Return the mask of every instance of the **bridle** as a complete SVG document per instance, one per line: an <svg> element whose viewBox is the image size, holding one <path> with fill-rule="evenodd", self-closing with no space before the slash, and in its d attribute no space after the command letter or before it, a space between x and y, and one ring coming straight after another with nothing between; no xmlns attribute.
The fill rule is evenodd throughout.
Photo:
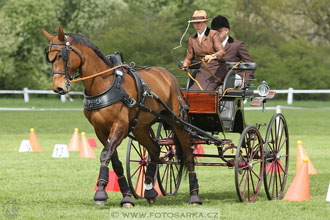
<svg viewBox="0 0 330 220"><path fill-rule="evenodd" d="M50 43L45 49L45 54L47 62L52 63L52 65L55 61L57 57L61 57L65 62L65 71L53 71L52 75L56 74L60 74L65 75L66 83L67 86L71 86L70 81L68 80L73 80L77 77L74 76L71 76L68 71L69 71L70 65L70 51L72 51L76 53L79 57L80 58L79 73L81 73L82 59L81 55L77 52L77 50L73 48L68 40L66 35L64 35L65 43L61 43L51 42ZM59 55L58 54L53 58L55 59L51 60L49 58L49 48L51 47L60 48Z"/></svg>

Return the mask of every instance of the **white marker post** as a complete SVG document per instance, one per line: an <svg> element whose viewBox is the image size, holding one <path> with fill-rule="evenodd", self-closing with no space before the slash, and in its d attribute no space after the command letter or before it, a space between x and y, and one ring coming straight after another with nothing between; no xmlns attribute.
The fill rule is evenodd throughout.
<svg viewBox="0 0 330 220"><path fill-rule="evenodd" d="M278 116L276 119L276 132L279 132L278 135L279 138L282 134L282 125L280 123L280 119ZM276 107L276 112L277 114L281 113L281 107L282 106L278 105Z"/></svg>
<svg viewBox="0 0 330 220"><path fill-rule="evenodd" d="M330 202L330 182L329 184L328 191L326 199L327 202Z"/></svg>
<svg viewBox="0 0 330 220"><path fill-rule="evenodd" d="M68 148L67 145L63 144L55 144L52 156L54 158L68 158L69 156Z"/></svg>
<svg viewBox="0 0 330 220"><path fill-rule="evenodd" d="M32 148L30 143L29 140L22 140L21 144L20 145L19 152L32 152Z"/></svg>

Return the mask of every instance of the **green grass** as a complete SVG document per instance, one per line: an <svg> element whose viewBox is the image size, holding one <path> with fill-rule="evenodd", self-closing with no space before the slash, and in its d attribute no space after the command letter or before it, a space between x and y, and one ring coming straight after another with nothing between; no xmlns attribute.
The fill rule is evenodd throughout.
<svg viewBox="0 0 330 220"><path fill-rule="evenodd" d="M95 137L93 128L88 122L81 111L61 111L57 112L41 111L18 112L0 111L0 184L1 188L0 195L1 215L6 219L3 210L9 207L8 201L16 200L19 206L17 219L110 219L110 212L119 206L122 194L110 191L107 205L100 207L93 205L94 188L99 168L99 159L80 159L79 153L70 152L70 158L62 159L55 159L51 157L54 144L68 144L75 127L86 132L88 137ZM310 176L310 184L311 200L303 202L267 201L264 188L262 188L255 203L240 203L237 198L234 179L234 169L229 169L225 167L196 167L200 188L200 196L203 202L203 207L196 207L188 205L188 179L184 177L177 196L159 198L152 209L145 200L136 200L135 210L147 212L158 211L173 211L173 208L180 208L184 211L194 211L205 208L219 211L222 219L329 219L330 203L325 201L330 180L330 161L329 122L330 110L314 110L281 110L288 122L290 141L290 152L289 175L286 190L295 176L297 141L302 140L305 149L319 174ZM83 100L77 99L73 102L62 103L57 99L31 99L31 103L24 103L23 99L7 99L1 98L0 107L73 108L80 108ZM29 138L29 131L31 127L35 128L38 139L44 152L38 153L18 153L19 146L21 141ZM246 121L249 124L268 122L275 111L245 111ZM294 106L313 107L317 106L330 107L330 103L313 101L300 102L295 101ZM120 157L124 166L126 160L125 156L126 152L127 140L125 140L119 148ZM286 105L285 101L269 101L268 106ZM203 146L206 152L215 152L214 146ZM228 135L237 145L239 135ZM94 151L98 158L101 150L100 143L98 142L99 147ZM265 128L263 127L260 132L265 136Z"/></svg>

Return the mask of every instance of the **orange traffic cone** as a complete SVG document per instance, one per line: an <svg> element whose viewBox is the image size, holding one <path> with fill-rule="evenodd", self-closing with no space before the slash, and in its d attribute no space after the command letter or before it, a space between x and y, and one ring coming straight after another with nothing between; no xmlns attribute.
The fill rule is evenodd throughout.
<svg viewBox="0 0 330 220"><path fill-rule="evenodd" d="M157 180L155 180L154 189L155 187L155 189L158 193L158 197L162 197L163 196L161 191Z"/></svg>
<svg viewBox="0 0 330 220"><path fill-rule="evenodd" d="M194 151L193 153L196 154L204 154L205 153L203 147L203 145L197 145L197 146ZM196 158L200 158L203 156L196 156ZM194 147L193 145L192 148Z"/></svg>
<svg viewBox="0 0 330 220"><path fill-rule="evenodd" d="M140 197L144 197L144 188L145 190L144 181L144 173L142 172L140 172L138 178L136 186L135 185L135 190L138 196L139 195Z"/></svg>
<svg viewBox="0 0 330 220"><path fill-rule="evenodd" d="M289 188L283 200L292 201L301 201L310 200L310 188L309 183L308 164L308 159L309 158L305 157L303 159L303 163L297 174L294 179Z"/></svg>
<svg viewBox="0 0 330 220"><path fill-rule="evenodd" d="M277 163L274 165L273 166L274 161L270 163L266 166L266 173L269 173L269 170L271 170L271 173L283 173L281 162L280 160L277 160Z"/></svg>
<svg viewBox="0 0 330 220"><path fill-rule="evenodd" d="M78 128L75 128L72 136L68 146L68 150L71 151L79 151L80 149L80 144L79 137Z"/></svg>
<svg viewBox="0 0 330 220"><path fill-rule="evenodd" d="M297 174L300 168L303 163L302 158L307 157L308 161L308 173L312 175L318 174L317 173L317 172L311 161L303 147L302 142L303 141L298 141L297 144L297 153L296 170L296 174Z"/></svg>
<svg viewBox="0 0 330 220"><path fill-rule="evenodd" d="M109 169L109 181L105 189L105 191L118 192L120 192L120 188L118 182L118 178L115 172L112 170L110 171ZM94 188L94 191L97 191L98 187L97 186L98 179Z"/></svg>
<svg viewBox="0 0 330 220"><path fill-rule="evenodd" d="M42 150L38 141L37 137L35 133L35 129L33 128L31 128L30 131L29 141L32 149L32 152L42 152Z"/></svg>
<svg viewBox="0 0 330 220"><path fill-rule="evenodd" d="M93 151L90 146L86 137L86 133L84 132L82 132L81 135L81 141L80 154L80 158L96 158L96 157Z"/></svg>
<svg viewBox="0 0 330 220"><path fill-rule="evenodd" d="M96 139L94 138L88 138L88 141L92 149L93 148L97 148L98 147L96 141Z"/></svg>

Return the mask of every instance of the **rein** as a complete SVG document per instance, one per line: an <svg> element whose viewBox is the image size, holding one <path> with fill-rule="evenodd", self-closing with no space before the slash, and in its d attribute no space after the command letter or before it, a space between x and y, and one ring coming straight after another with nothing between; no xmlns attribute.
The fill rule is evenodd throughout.
<svg viewBox="0 0 330 220"><path fill-rule="evenodd" d="M104 74L108 73L118 68L123 67L128 65L125 64L120 64L122 65L118 65L114 67L98 73L96 73L92 75L84 77L78 79L70 80L70 84L71 82L75 82L82 81L88 79Z"/></svg>
<svg viewBox="0 0 330 220"><path fill-rule="evenodd" d="M214 73L209 69L205 61L203 59L200 61L189 65L186 67L197 65L202 63L205 67L208 72L209 72L212 77L220 83L223 83L220 79L216 77ZM190 79L191 78L195 83L196 81L196 83L202 92L204 90L201 86L199 82L193 77L189 71L186 71L188 75ZM242 62L240 61L236 63L230 70L231 71ZM185 71L183 68L177 68L173 70L178 70Z"/></svg>

